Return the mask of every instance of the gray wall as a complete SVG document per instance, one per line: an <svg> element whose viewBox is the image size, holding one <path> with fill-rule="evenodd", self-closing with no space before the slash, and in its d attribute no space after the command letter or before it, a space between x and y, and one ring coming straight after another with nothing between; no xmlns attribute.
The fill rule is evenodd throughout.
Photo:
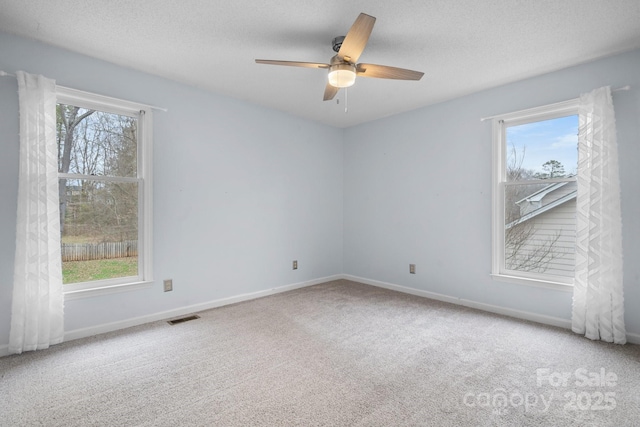
<svg viewBox="0 0 640 427"><path fill-rule="evenodd" d="M495 281L491 279L491 121L480 122L480 118L576 98L580 94L605 85L616 87L631 85L633 90L614 93L620 160L623 235L626 324L629 332L640 333L640 312L637 308L640 298L640 127L640 50L484 91L448 102L347 129L345 133L344 164L344 272L352 275L503 307L566 319L571 315L571 293ZM409 275L408 263L416 263L417 274Z"/></svg>
<svg viewBox="0 0 640 427"><path fill-rule="evenodd" d="M22 70L56 79L59 85L169 108L169 112L154 112L154 286L149 289L69 301L65 305L65 330L70 331L147 315L186 306L339 274L342 270L342 131L289 115L220 96L27 40L0 33L0 69L10 72ZM8 342L14 253L18 165L18 103L16 78L2 77L0 81L0 186L0 346ZM168 293L161 291L164 278L173 278L175 291ZM293 259L299 260L299 270L293 271L290 265Z"/></svg>
<svg viewBox="0 0 640 427"><path fill-rule="evenodd" d="M625 269L626 315L628 331L640 334L640 313L634 309L640 299L640 172L640 50L470 95L459 99L343 130L336 129L20 38L0 33L0 70L22 70L56 79L60 85L169 108L169 113L154 113L154 286L149 289L66 302L66 331L91 327L219 299L343 273L518 310L569 319L572 299L569 293L494 281L490 277L491 223L491 125L479 118L570 99L596 87L632 85L632 90L614 94L620 149ZM0 327L0 346L8 343L15 235L18 161L18 103L16 79L0 78ZM174 278L174 292L163 294L161 280ZM417 275L408 274L408 263L417 263ZM291 271L292 259L299 259L300 270ZM428 78L419 90L428 90Z"/></svg>

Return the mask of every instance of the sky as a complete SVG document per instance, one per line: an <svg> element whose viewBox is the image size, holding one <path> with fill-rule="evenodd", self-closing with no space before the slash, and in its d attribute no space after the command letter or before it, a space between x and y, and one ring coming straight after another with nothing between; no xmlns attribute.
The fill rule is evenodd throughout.
<svg viewBox="0 0 640 427"><path fill-rule="evenodd" d="M524 152L524 159L522 163L522 168L531 169L537 172L545 172L541 165L550 160L557 160L563 164L566 174L575 174L577 169L578 115L553 119L516 126L511 126L506 129L507 147L507 154L510 154L513 146L520 157Z"/></svg>

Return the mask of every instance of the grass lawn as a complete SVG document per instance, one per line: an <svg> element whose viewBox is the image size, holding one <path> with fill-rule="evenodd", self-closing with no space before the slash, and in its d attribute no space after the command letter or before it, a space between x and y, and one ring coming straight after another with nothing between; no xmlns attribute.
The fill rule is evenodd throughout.
<svg viewBox="0 0 640 427"><path fill-rule="evenodd" d="M122 277L132 276L136 276L138 272L138 268L137 257L129 257L127 258L119 258L99 260L62 262L63 280L64 284L99 280Z"/></svg>

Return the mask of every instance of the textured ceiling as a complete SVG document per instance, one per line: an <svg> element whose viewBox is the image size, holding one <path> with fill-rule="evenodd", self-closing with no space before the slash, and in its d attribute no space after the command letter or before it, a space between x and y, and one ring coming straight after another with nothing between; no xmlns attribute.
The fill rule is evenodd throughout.
<svg viewBox="0 0 640 427"><path fill-rule="evenodd" d="M640 47L640 0L411 0L379 1L324 0L312 2L296 0L183 0L0 0L0 30L38 40L122 65L338 127L346 127L435 103L498 85ZM326 70L254 64L255 58L318 62L328 62L332 54L331 41L335 36L344 35L360 12L375 16L377 21L360 61L424 71L425 75L420 82L359 78L348 92L348 114L344 110L344 92L340 92L334 101L322 102Z"/></svg>

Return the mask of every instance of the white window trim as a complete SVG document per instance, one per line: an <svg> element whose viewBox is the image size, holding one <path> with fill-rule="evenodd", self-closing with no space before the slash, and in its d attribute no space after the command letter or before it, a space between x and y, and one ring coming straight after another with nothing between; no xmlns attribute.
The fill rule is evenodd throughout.
<svg viewBox="0 0 640 427"><path fill-rule="evenodd" d="M110 181L130 181L139 182L138 217L142 219L142 226L138 229L139 265L138 276L70 284L64 285L65 300L71 300L80 298L91 297L151 287L153 282L152 250L153 246L152 233L153 227L152 209L153 203L152 180L153 176L152 171L152 107L146 105L59 86L56 87L57 103L63 103L118 114L138 117L138 163L137 174L136 178L118 177L109 178ZM82 178L82 175L58 174L62 177ZM91 175L90 179L101 179Z"/></svg>
<svg viewBox="0 0 640 427"><path fill-rule="evenodd" d="M492 168L492 267L491 276L494 280L564 291L572 291L574 279L570 278L545 274L507 270L504 266L504 249L505 227L504 214L505 210L503 192L506 179L506 158L507 160L505 125L513 126L536 121L541 121L578 114L579 98L548 105L514 112L492 117L492 157L493 161Z"/></svg>

